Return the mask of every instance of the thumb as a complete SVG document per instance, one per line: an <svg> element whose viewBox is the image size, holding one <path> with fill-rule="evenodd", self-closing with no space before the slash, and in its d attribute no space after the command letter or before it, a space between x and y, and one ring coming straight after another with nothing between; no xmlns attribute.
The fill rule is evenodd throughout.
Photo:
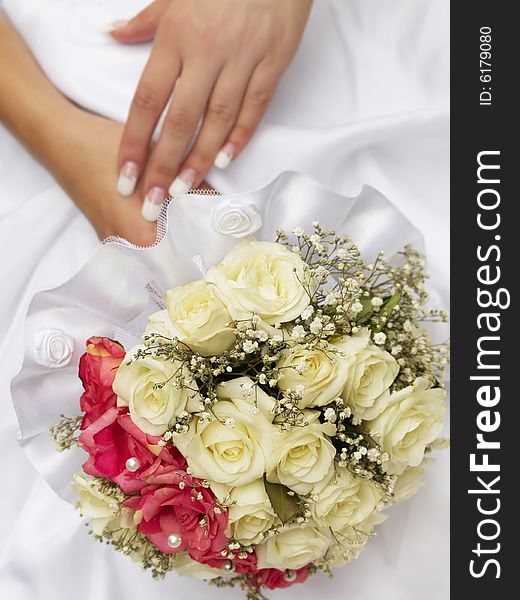
<svg viewBox="0 0 520 600"><path fill-rule="evenodd" d="M116 21L111 24L107 31L112 38L121 43L136 43L148 41L153 39L161 18L169 4L169 0L156 0L130 20L126 21Z"/></svg>

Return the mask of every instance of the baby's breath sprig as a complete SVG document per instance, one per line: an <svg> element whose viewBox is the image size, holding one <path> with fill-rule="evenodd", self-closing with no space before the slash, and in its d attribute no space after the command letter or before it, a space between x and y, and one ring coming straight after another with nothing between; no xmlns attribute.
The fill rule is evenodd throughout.
<svg viewBox="0 0 520 600"><path fill-rule="evenodd" d="M49 433L55 444L58 451L61 452L69 449L73 446L77 444L78 437L76 433L80 427L82 420L82 416L66 417L65 415L61 414L57 424L53 426L49 429Z"/></svg>
<svg viewBox="0 0 520 600"><path fill-rule="evenodd" d="M407 386L418 377L426 377L438 386L442 379L444 370L448 363L449 351L447 344L434 345L424 327L428 323L448 322L448 315L443 311L427 308L428 295L426 289L425 261L421 254L408 244L394 261L389 261L381 250L373 264L365 264L358 248L346 237L339 236L333 231L327 232L316 221L313 225L314 232L310 235L298 226L291 231L297 243L284 232L278 232L278 242L286 245L301 256L308 266L309 274L316 283L315 292L310 295L311 304L305 315L296 320L293 328L294 336L307 342L312 335L327 339L335 335L355 334L362 327L368 327L372 332L374 342L391 353L399 363L401 371L393 386L394 390Z"/></svg>
<svg viewBox="0 0 520 600"><path fill-rule="evenodd" d="M246 559L248 555L254 553L254 548L251 546L245 546L236 540L232 539L228 541L227 548L221 551L221 556L227 558L231 560L235 560L237 558L242 559Z"/></svg>
<svg viewBox="0 0 520 600"><path fill-rule="evenodd" d="M358 282L365 280L365 268L358 247L351 243L348 237L337 235L335 231L326 232L318 222L313 222L314 233L309 234L297 226L291 231L296 238L296 244L291 245L287 234L279 236L278 241L290 247L292 251L300 255L307 266L307 276L315 283L313 292L309 293L311 304L320 311L314 318L320 320L315 324L315 328L320 325L319 321L328 321L323 325L328 326L328 337L337 333L349 333L351 328L351 318L362 309L359 300L361 292Z"/></svg>
<svg viewBox="0 0 520 600"><path fill-rule="evenodd" d="M374 341L393 355L400 367L400 372L393 386L394 391L410 384L418 377L424 377L439 386L449 359L449 348L447 344L433 344L425 327L427 323L446 323L449 315L444 311L427 308L428 295L425 286L427 278L424 258L413 247L407 246L400 255L400 261L396 266L385 262L379 279L375 280L371 293L377 292L378 297L385 297L379 309L374 310L370 322Z"/></svg>
<svg viewBox="0 0 520 600"><path fill-rule="evenodd" d="M94 480L96 484L99 491L102 495L110 497L118 501L119 504L122 504L124 500L128 498L128 496L124 494L118 484L116 483L100 477L96 477Z"/></svg>
<svg viewBox="0 0 520 600"><path fill-rule="evenodd" d="M275 416L274 422L279 425L284 432L294 427L303 427L307 425L304 413L300 406L305 390L304 386L299 385L293 390L289 389L279 396L273 409Z"/></svg>
<svg viewBox="0 0 520 600"><path fill-rule="evenodd" d="M357 558L362 548L371 538L375 536L375 532L373 528L367 531L358 528L354 526L351 528L350 535L345 535L344 533L330 529L330 533L336 549L340 554L344 561L349 562ZM330 563L334 558L329 550L321 561L316 561L316 568L320 570L332 578L332 573L330 569Z"/></svg>
<svg viewBox="0 0 520 600"><path fill-rule="evenodd" d="M377 443L366 433L360 427L360 422L353 417L350 409L340 397L335 402L325 407L322 413L322 420L336 424L336 435L332 438L332 442L336 448L336 459L339 466L348 468L355 476L371 480L381 488L384 494L385 500L390 498L393 492L394 478L385 473L384 464L388 461L389 457Z"/></svg>

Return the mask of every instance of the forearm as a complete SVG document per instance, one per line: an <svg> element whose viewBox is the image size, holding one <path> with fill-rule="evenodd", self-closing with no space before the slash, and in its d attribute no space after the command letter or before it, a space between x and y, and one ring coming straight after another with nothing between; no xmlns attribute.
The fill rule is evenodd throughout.
<svg viewBox="0 0 520 600"><path fill-rule="evenodd" d="M58 164L59 147L66 137L67 123L77 109L52 84L41 70L29 50L6 17L0 11L0 120L28 149L39 161L53 173Z"/></svg>
<svg viewBox="0 0 520 600"><path fill-rule="evenodd" d="M91 113L73 104L54 87L41 70L23 41L5 17L0 12L0 121L13 132L36 158L49 170L63 189L93 225L100 238L112 235L120 235L140 245L152 244L156 235L156 225L145 222L140 216L142 201L137 193L128 198L121 198L115 190L117 149L121 138L122 124Z"/></svg>

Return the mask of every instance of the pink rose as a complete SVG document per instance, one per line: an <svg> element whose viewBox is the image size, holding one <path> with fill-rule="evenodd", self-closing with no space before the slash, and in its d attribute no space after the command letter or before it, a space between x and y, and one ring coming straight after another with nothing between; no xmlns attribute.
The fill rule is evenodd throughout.
<svg viewBox="0 0 520 600"><path fill-rule="evenodd" d="M82 432L79 438L79 445L91 455L83 466L83 470L91 475L108 479L118 484L124 493L133 493L148 485L147 478L153 475L157 470L165 465L169 465L179 469L184 469L186 465L185 460L176 448L161 447L157 445L160 437L147 435L134 424L127 412L127 407L114 407L110 408ZM138 468L132 471L128 470L126 462L130 458L137 459Z"/></svg>
<svg viewBox="0 0 520 600"><path fill-rule="evenodd" d="M234 551L234 557L232 561L234 568L234 572L239 573L247 573L252 574L256 572L257 568L257 559L256 552L248 553L246 558L240 558L237 551ZM210 554L195 559L200 562L214 568L221 569L226 562L230 559L221 555L219 552L215 554Z"/></svg>
<svg viewBox="0 0 520 600"><path fill-rule="evenodd" d="M169 554L179 551L187 550L193 559L202 562L202 558L209 554L218 554L226 547L228 542L225 533L228 523L228 515L218 504L214 495L210 490L202 486L202 481L188 475L182 471L172 466L157 469L156 474L148 477L150 484L142 489L140 495L128 499L124 502L125 506L139 512L140 521L136 528L146 535L150 541L164 553ZM180 537L181 542L176 548L168 545L168 537L174 534Z"/></svg>
<svg viewBox="0 0 520 600"><path fill-rule="evenodd" d="M286 588L296 583L302 583L306 581L309 574L309 568L305 566L293 572L295 577L288 580L286 577L286 572L278 570L273 568L269 569L262 569L257 572L256 585L263 585L269 589Z"/></svg>
<svg viewBox="0 0 520 600"><path fill-rule="evenodd" d="M83 418L81 429L85 429L111 407L116 406L116 396L112 389L112 385L118 368L125 355L125 350L120 344L106 337L92 337L87 340L86 345L87 350L80 360L79 369L79 375L85 390L80 399L81 410L86 413Z"/></svg>

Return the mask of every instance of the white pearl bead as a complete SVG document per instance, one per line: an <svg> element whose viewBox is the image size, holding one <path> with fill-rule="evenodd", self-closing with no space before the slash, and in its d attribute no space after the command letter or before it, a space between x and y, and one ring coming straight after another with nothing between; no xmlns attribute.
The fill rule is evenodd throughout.
<svg viewBox="0 0 520 600"><path fill-rule="evenodd" d="M222 568L223 571L230 573L234 572L235 568L234 564L229 560L228 560L223 563Z"/></svg>
<svg viewBox="0 0 520 600"><path fill-rule="evenodd" d="M296 580L297 575L295 571L289 569L284 572L284 576L285 581L290 582L292 582Z"/></svg>
<svg viewBox="0 0 520 600"><path fill-rule="evenodd" d="M140 465L136 457L130 457L126 462L126 468L128 471L133 472L137 471L140 467Z"/></svg>
<svg viewBox="0 0 520 600"><path fill-rule="evenodd" d="M167 542L168 546L175 549L180 547L182 543L182 539L179 535L175 534L172 534L168 536Z"/></svg>

